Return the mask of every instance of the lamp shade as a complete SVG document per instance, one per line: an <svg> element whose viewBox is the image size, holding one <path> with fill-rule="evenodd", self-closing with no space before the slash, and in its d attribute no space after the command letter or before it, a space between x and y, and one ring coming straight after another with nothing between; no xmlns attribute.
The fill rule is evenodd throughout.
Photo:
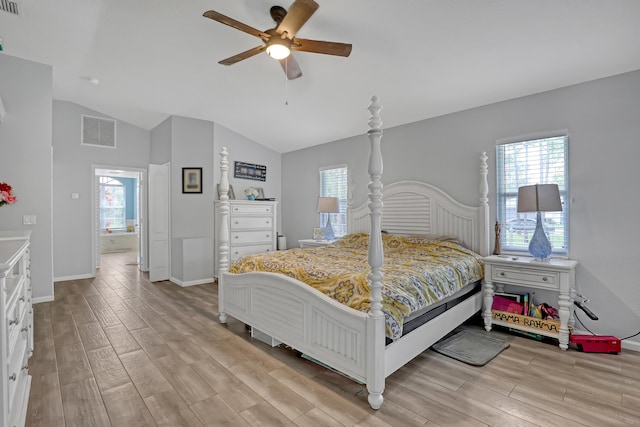
<svg viewBox="0 0 640 427"><path fill-rule="evenodd" d="M338 198L334 197L318 197L317 212L320 213L339 213L339 207Z"/></svg>
<svg viewBox="0 0 640 427"><path fill-rule="evenodd" d="M522 186L518 190L517 212L551 212L562 211L562 207L558 185L556 184L535 184L537 185Z"/></svg>

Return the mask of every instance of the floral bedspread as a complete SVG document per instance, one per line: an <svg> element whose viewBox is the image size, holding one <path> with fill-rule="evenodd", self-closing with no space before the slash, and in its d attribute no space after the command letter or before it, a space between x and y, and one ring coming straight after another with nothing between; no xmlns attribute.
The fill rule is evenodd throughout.
<svg viewBox="0 0 640 427"><path fill-rule="evenodd" d="M451 295L465 286L483 278L484 271L480 256L454 241L383 234L384 263L382 269L383 275L382 304L385 317L387 338L396 339L402 335L403 319L410 314ZM365 312L370 311L370 287L367 277L369 272L368 257L369 234L357 233L346 236L329 246L289 250L246 256L233 263L228 270L232 273L242 273L260 271L281 273L306 283L349 307Z"/></svg>

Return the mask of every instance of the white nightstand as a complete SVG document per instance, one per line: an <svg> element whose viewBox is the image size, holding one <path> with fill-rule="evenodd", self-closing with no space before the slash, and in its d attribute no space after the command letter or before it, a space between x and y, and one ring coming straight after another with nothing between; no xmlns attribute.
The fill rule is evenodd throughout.
<svg viewBox="0 0 640 427"><path fill-rule="evenodd" d="M337 240L324 240L304 239L300 239L302 240L298 240L298 241L300 248L316 247L320 247L329 245L335 242Z"/></svg>
<svg viewBox="0 0 640 427"><path fill-rule="evenodd" d="M565 351L568 347L569 335L569 326L574 327L574 319L571 308L575 297L575 268L579 262L571 260L552 259L548 261L537 261L531 257L516 257L492 255L484 258L485 268L485 277L483 283L484 301L483 316L486 331L490 331L493 324L504 326L558 339L560 348ZM535 289L541 289L559 292L558 307L560 322L558 331L540 329L535 327L537 319L526 316L518 316L519 324L505 321L493 315L491 308L493 303L494 289L500 292L504 292L504 285Z"/></svg>

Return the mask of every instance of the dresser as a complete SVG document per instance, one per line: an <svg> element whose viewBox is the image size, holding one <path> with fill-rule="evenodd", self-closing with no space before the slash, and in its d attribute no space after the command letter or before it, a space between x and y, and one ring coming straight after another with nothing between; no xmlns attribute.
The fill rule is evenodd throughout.
<svg viewBox="0 0 640 427"><path fill-rule="evenodd" d="M277 249L276 210L277 202L270 201L231 200L230 205L229 225L230 247L230 263L245 255L275 251ZM215 268L214 275L218 277L219 239L219 231L220 216L219 212L220 202L216 200L215 207L215 242L214 246Z"/></svg>
<svg viewBox="0 0 640 427"><path fill-rule="evenodd" d="M0 297L2 309L2 315L0 319L0 329L2 350L0 356L0 398L0 425L9 427L24 426L31 383L31 377L28 370L28 361L33 352L33 315L31 299L29 234L17 233L13 235L3 231L0 235Z"/></svg>

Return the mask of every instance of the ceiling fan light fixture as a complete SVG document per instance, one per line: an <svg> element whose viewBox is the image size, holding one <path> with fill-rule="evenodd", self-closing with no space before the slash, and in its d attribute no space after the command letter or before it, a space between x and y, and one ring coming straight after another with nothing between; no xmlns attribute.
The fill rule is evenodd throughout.
<svg viewBox="0 0 640 427"><path fill-rule="evenodd" d="M273 38L269 41L266 51L269 56L277 60L280 60L286 58L290 55L290 46L291 42L287 39Z"/></svg>

